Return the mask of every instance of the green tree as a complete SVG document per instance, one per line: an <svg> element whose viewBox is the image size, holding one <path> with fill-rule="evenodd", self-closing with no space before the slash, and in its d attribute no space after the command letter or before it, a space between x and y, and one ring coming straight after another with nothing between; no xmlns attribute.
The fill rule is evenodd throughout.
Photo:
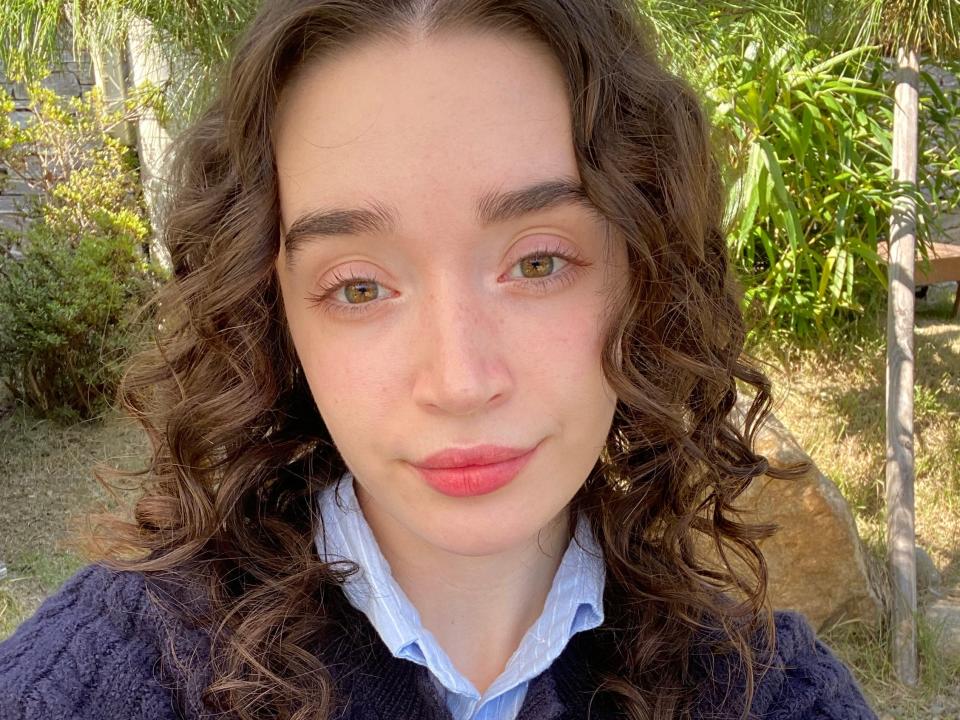
<svg viewBox="0 0 960 720"><path fill-rule="evenodd" d="M30 81L41 79L58 60L65 26L72 28L72 41L78 49L93 50L123 48L133 19L145 21L159 50L171 68L170 79L165 91L170 118L175 122L188 122L208 98L233 41L253 15L259 4L258 0L5 0L0 6L0 61L11 80Z"/></svg>
<svg viewBox="0 0 960 720"><path fill-rule="evenodd" d="M886 245L887 222L898 194L889 172L893 108L884 71L886 65L881 46L864 33L839 25L839 7L763 0L734 3L723 0L639 0L657 35L663 52L674 69L690 79L705 95L729 171L732 258L746 286L746 309L758 335L783 334L783 341L847 334L869 307L880 305L887 286L885 269L877 251ZM939 132L926 135L919 157L924 170L922 188L908 188L911 200L919 205L921 241L940 210L959 201L949 190L960 170L957 130L950 122L960 111L960 93L935 93L924 99L925 120Z"/></svg>

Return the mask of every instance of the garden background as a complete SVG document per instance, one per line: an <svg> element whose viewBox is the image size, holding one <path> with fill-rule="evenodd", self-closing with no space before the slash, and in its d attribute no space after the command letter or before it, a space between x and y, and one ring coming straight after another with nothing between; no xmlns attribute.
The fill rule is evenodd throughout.
<svg viewBox="0 0 960 720"><path fill-rule="evenodd" d="M774 381L775 413L848 502L865 549L880 566L886 559L884 393L887 272L882 256L895 199L906 192L917 202L918 268L931 242L960 245L960 4L957 0L853 0L849 2L640 0L664 59L700 90L708 106L730 189L728 216L730 253L744 288L744 311L752 326L748 349ZM216 82L232 42L256 8L253 0L7 0L0 9L0 60L5 80L0 98L0 502L0 558L7 570L0 582L0 639L6 636L85 561L71 541L71 524L102 504L111 509L130 500L125 490L110 496L93 478L97 463L139 468L147 445L139 430L110 405L123 357L148 337L151 320L144 301L168 273L156 236L162 220L163 178L159 146L197 115ZM927 561L920 604L960 602L960 322L951 316L955 284L923 286L917 292L915 413L917 541ZM886 626L848 623L825 629L821 635L852 668L882 718L960 718L960 633L953 640L919 614L920 681L915 688L899 684L891 664ZM906 188L891 179L896 48L905 42L921 50L918 184Z"/></svg>

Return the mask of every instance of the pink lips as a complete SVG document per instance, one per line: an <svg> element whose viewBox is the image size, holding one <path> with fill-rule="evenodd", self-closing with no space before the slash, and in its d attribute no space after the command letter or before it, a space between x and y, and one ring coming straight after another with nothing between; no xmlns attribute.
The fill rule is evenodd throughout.
<svg viewBox="0 0 960 720"><path fill-rule="evenodd" d="M531 448L514 448L490 445L484 445L466 449L449 449L433 455L413 465L432 488L444 494L455 497L477 496L492 492L509 483L534 455L539 444Z"/></svg>

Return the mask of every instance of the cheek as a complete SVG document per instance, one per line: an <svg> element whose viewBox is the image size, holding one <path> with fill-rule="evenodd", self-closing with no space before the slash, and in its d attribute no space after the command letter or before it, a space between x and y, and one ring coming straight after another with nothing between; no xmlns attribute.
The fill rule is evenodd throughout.
<svg viewBox="0 0 960 720"><path fill-rule="evenodd" d="M550 316L541 318L536 324L526 323L521 335L514 333L514 337L523 338L533 368L542 368L539 372L548 375L548 379L568 383L571 388L590 383L600 369L601 335L599 308L591 303L593 296L581 294L572 298L570 302L558 305Z"/></svg>
<svg viewBox="0 0 960 720"><path fill-rule="evenodd" d="M312 394L320 410L339 407L349 401L358 401L372 384L378 385L377 375L386 362L382 348L370 340L357 339L348 341L320 317L320 310L307 306L299 294L306 294L288 279L281 283L284 299L285 315L294 346ZM379 381L379 385L386 385L386 381ZM378 388L374 387L370 392L376 392Z"/></svg>
<svg viewBox="0 0 960 720"><path fill-rule="evenodd" d="M386 411L386 401L391 388L397 386L387 376L391 369L390 354L382 352L382 348L368 348L369 352L353 348L345 349L337 346L333 339L328 346L321 341L308 344L301 358L308 383L321 414L349 412L358 419L365 418L369 420Z"/></svg>
<svg viewBox="0 0 960 720"><path fill-rule="evenodd" d="M348 342L329 329L322 329L322 325L309 309L298 308L287 314L291 335L309 388L318 410L332 434L350 429L354 423L368 426L387 413L388 392L398 385L389 378L389 372L396 372L396 363L380 342L352 340Z"/></svg>

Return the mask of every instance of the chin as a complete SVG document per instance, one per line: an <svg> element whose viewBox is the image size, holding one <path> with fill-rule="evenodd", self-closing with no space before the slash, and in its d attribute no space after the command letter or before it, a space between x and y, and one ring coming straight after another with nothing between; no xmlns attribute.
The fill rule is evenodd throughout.
<svg viewBox="0 0 960 720"><path fill-rule="evenodd" d="M503 553L534 540L542 527L550 522L548 518L539 524L530 514L516 511L510 512L490 512L479 518L475 513L467 517L458 513L454 513L440 525L435 525L427 530L424 536L430 543L451 553L468 557L478 557Z"/></svg>

